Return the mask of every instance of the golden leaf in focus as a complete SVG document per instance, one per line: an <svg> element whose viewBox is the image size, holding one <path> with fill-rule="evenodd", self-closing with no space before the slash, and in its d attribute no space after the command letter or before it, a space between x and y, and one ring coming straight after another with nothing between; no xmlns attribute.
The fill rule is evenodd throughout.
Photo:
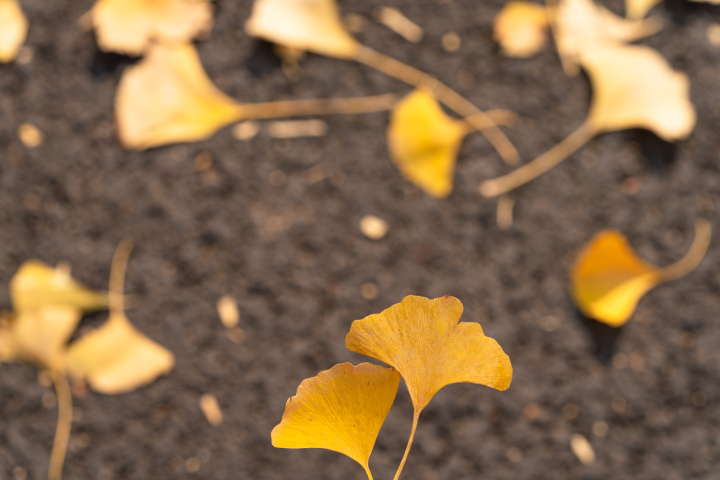
<svg viewBox="0 0 720 480"><path fill-rule="evenodd" d="M417 415L441 388L452 383L464 382L484 385L500 390L506 390L511 383L513 370L509 358L495 340L485 336L479 324L466 322L458 323L463 311L462 303L454 297L446 296L432 300L417 296L407 296L402 302L391 307L382 312L354 322L346 339L346 347L352 351L373 357L395 367L403 377L410 393Z"/></svg>
<svg viewBox="0 0 720 480"><path fill-rule="evenodd" d="M661 27L661 23L658 19L638 20L628 20L616 15L602 6L595 3L591 0L560 0L558 6L552 9L554 20L554 30L557 48L567 75L577 75L579 71L578 64L583 53L603 50L608 47L634 41L657 32Z"/></svg>
<svg viewBox="0 0 720 480"><path fill-rule="evenodd" d="M100 328L83 336L69 347L67 357L68 372L75 378L84 378L95 391L105 394L119 394L128 392L152 382L159 376L169 372L174 367L174 355L162 346L151 340L136 330L122 312L113 312L107 322Z"/></svg>
<svg viewBox="0 0 720 480"><path fill-rule="evenodd" d="M127 69L123 75L118 88L115 101L116 120L119 139L126 149L140 150L170 143L198 141L210 137L220 128L239 119L241 115L241 109L237 102L220 91L211 81L205 72L194 47L188 43L174 46L153 45L140 63Z"/></svg>
<svg viewBox="0 0 720 480"><path fill-rule="evenodd" d="M662 1L660 0L625 0L626 17L630 19L640 19L644 18L651 9L656 5Z"/></svg>
<svg viewBox="0 0 720 480"><path fill-rule="evenodd" d="M516 0L508 2L495 18L493 26L493 38L501 46L503 54L509 57L528 58L538 53L546 44L548 36L548 15L545 7L529 1Z"/></svg>
<svg viewBox="0 0 720 480"><path fill-rule="evenodd" d="M113 51L136 56L142 55L152 42L171 44L186 43L200 35L207 33L212 27L212 13L210 0L98 0L88 14L88 21L96 31L98 44L102 50Z"/></svg>
<svg viewBox="0 0 720 480"><path fill-rule="evenodd" d="M28 29L28 22L17 0L0 0L0 63L6 63L15 59L20 49L26 38Z"/></svg>
<svg viewBox="0 0 720 480"><path fill-rule="evenodd" d="M646 262L639 258L628 243L624 235L615 230L606 230L596 235L580 253L571 271L571 290L574 301L580 311L586 316L615 327L622 326L630 318L642 296L658 284L682 277L694 269L702 259L709 244L711 232L709 222L700 219L696 225L696 237L687 255L680 261L667 267L661 268Z"/></svg>
<svg viewBox="0 0 720 480"><path fill-rule="evenodd" d="M667 141L674 141L687 137L694 128L696 120L695 109L689 98L689 82L685 74L675 71L661 55L651 48L643 46L617 46L585 53L581 57L582 64L590 77L593 89L593 100L588 122L598 131L611 131L632 128L644 128L652 131Z"/></svg>
<svg viewBox="0 0 720 480"><path fill-rule="evenodd" d="M57 305L74 307L82 311L87 312L106 308L108 304L107 295L96 292L84 286L72 278L68 267L61 267L53 268L37 260L31 260L23 263L10 282L10 292L15 312L19 315L31 310L47 305Z"/></svg>
<svg viewBox="0 0 720 480"><path fill-rule="evenodd" d="M272 445L278 448L324 448L344 454L360 463L371 478L368 461L380 429L394 401L401 376L394 370L367 363L354 366L349 363L339 364L315 377L304 380L299 387L296 395L287 401L282 420L272 431Z"/></svg>
<svg viewBox="0 0 720 480"><path fill-rule="evenodd" d="M245 24L245 31L252 36L262 38L271 42L289 47L339 58L354 58L359 46L357 42L347 31L343 23L335 0L255 0L251 16Z"/></svg>
<svg viewBox="0 0 720 480"><path fill-rule="evenodd" d="M446 197L452 192L456 158L460 145L468 130L464 121L453 119L446 115L433 96L423 90L415 90L397 104L392 112L387 134L390 154L401 173L405 178L417 185L430 195L440 198Z"/></svg>

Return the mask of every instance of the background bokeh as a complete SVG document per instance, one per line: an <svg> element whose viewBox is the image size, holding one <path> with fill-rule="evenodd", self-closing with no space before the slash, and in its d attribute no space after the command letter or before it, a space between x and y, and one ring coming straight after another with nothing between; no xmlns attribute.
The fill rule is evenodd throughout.
<svg viewBox="0 0 720 480"><path fill-rule="evenodd" d="M343 340L353 320L381 311L410 293L431 297L453 294L465 304L464 321L476 321L508 352L516 372L507 392L466 384L443 388L423 413L403 479L713 479L720 469L720 289L718 240L695 273L649 292L628 324L617 332L580 317L572 305L567 288L569 268L581 246L603 227L621 228L644 259L664 266L682 257L692 241L694 220L707 215L719 234L720 50L707 40L707 27L720 20L720 7L670 0L657 9L667 24L662 32L644 40L690 78L699 121L691 137L674 147L641 130L601 135L566 162L519 191L512 229L502 232L495 226L495 202L477 195L478 183L508 170L481 135L471 134L461 148L454 193L446 200L432 199L404 181L388 158L385 136L388 114L328 117L329 131L324 137L276 140L263 131L251 141L239 142L226 128L208 141L131 153L118 146L113 133L113 95L122 71L133 59L99 52L92 34L78 29L76 20L92 6L92 0L21 1L31 25L27 44L35 53L31 63L0 66L0 308L11 308L6 283L24 259L71 262L75 277L97 289L106 288L112 252L126 235L136 242L125 285L136 301L128 316L141 331L176 353L177 366L169 375L131 393L112 397L91 393L75 401L75 418L65 469L66 479L362 479L365 472L349 458L329 451L273 449L269 434L301 381L340 362L370 361L345 349ZM424 40L415 46L372 20L358 37L364 43L437 76L482 108L511 108L523 118L515 129L504 129L527 162L573 131L586 116L591 93L587 77L566 78L552 44L529 61L502 58L491 38L492 21L503 1L340 1L343 12L370 16L377 6L396 6L426 31ZM358 64L312 55L303 62L304 76L294 83L283 74L270 46L247 37L242 29L252 2L219 0L211 37L197 44L203 64L218 87L241 102L408 92L410 88ZM33 366L3 364L0 368L0 478L13 478L13 468L23 466L30 479L44 479L57 417ZM370 460L375 479L392 478L410 430L412 407L403 385ZM223 293L237 298L246 337L242 346L231 343L218 319L214 304ZM390 223L388 237L374 242L361 234L357 222L370 213ZM197 404L203 393L216 394L226 420L218 427L209 426ZM598 458L593 466L583 466L568 447L574 433L588 437ZM27 150L16 136L17 127L29 121L46 134L42 146ZM443 51L440 38L449 31L460 35L463 46L455 53ZM307 171L321 164L329 177L311 184ZM200 471L190 473L185 465L191 457L200 460ZM377 285L377 296L367 295L360 293L365 283ZM88 316L82 325L99 325L105 314ZM605 437L593 432L599 421L608 425ZM621 1L602 2L622 14Z"/></svg>

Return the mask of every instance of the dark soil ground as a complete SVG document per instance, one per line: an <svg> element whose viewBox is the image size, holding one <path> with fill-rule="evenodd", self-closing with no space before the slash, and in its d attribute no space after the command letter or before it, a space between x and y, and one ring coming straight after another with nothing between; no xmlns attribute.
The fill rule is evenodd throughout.
<svg viewBox="0 0 720 480"><path fill-rule="evenodd" d="M410 293L431 297L454 295L465 304L464 321L478 321L511 357L516 374L508 392L462 383L442 389L423 413L403 479L720 479L720 253L717 239L695 273L649 292L626 327L615 331L579 317L568 296L568 271L581 246L604 227L620 228L643 257L664 266L684 256L693 238L693 223L700 213L709 216L719 236L720 178L718 163L720 112L720 49L709 44L705 29L720 18L720 8L677 1L659 7L666 29L645 41L690 77L699 120L691 138L673 147L640 130L601 135L566 162L519 192L512 229L503 233L495 225L496 202L477 195L478 183L508 170L480 134L471 135L462 146L454 193L446 200L431 199L403 180L388 158L385 137L387 113L331 118L325 137L277 141L263 131L251 141L237 142L226 128L208 141L130 154L117 145L113 131L113 94L123 69L133 60L98 52L93 35L77 29L77 19L92 6L92 0L23 0L31 25L28 43L36 55L28 65L0 65L0 308L11 307L6 285L23 260L69 261L77 278L98 289L106 288L111 256L120 239L130 235L137 243L129 267L126 287L138 304L128 315L139 329L177 354L176 369L149 386L119 397L91 393L75 401L75 419L65 470L66 479L363 479L363 470L350 459L330 451L273 449L269 434L301 381L340 362L369 360L346 350L343 341L352 321L382 310ZM532 60L503 59L491 39L491 24L503 1L343 0L342 11L369 16L378 5L396 6L425 29L425 40L415 46L373 21L359 37L362 42L438 76L483 108L510 108L523 117L516 129L505 129L527 162L578 127L586 114L591 93L586 77L566 78L552 44ZM303 62L304 78L293 83L282 72L269 47L245 36L243 27L251 2L219 1L212 37L198 45L205 68L219 87L242 102L409 92L407 86L354 63L311 55ZM11 479L17 466L27 469L29 479L45 479L57 414L40 400L50 389L39 384L35 367L3 364L0 370L0 478ZM370 460L376 479L390 479L400 460L410 428L412 408L403 385ZM223 293L237 298L247 339L239 347L227 338L214 306ZM380 242L363 237L357 223L367 213L389 221L390 233ZM209 426L197 404L203 393L216 394L226 419L219 427ZM568 447L574 433L588 437L598 457L594 466L583 466ZM25 149L14 132L24 121L38 126L47 136L39 148ZM461 35L462 47L453 54L441 49L441 35L453 31ZM330 178L309 185L307 170L322 163ZM359 292L367 281L378 285L380 295L368 301ZM202 152L213 157L212 168L200 171L193 159ZM276 169L285 173L288 181L276 187L268 179ZM594 435L593 424L603 421L610 427L606 437ZM185 461L194 457L202 461L198 473L188 473ZM84 321L98 324L105 316L97 314ZM621 14L623 6L616 0L608 6ZM640 191L621 187L630 178Z"/></svg>

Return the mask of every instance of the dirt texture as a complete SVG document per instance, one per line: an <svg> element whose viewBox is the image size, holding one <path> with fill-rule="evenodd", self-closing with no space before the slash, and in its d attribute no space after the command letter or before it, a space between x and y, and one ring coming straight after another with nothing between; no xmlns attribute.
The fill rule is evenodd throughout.
<svg viewBox="0 0 720 480"><path fill-rule="evenodd" d="M569 160L517 192L514 224L508 232L496 227L496 201L479 197L478 183L509 171L481 134L473 134L462 143L453 195L444 200L430 198L402 179L388 157L385 136L387 113L328 117L329 131L324 137L275 141L264 128L252 141L238 142L227 127L208 141L135 153L123 151L113 136L113 96L122 71L134 59L98 52L93 36L76 25L93 0L21 0L30 22L31 63L0 65L0 308L11 308L6 284L23 260L69 261L77 278L98 290L106 288L112 254L119 241L129 235L136 243L125 284L136 306L127 313L136 326L177 355L176 369L147 387L122 396L88 395L75 399L75 418L65 469L65 479L363 479L363 469L347 457L330 451L273 449L269 435L301 381L342 362L374 361L346 350L343 343L352 321L387 308L410 293L430 297L453 294L465 304L463 320L476 322L508 352L516 374L506 393L466 383L445 387L424 411L402 479L498 479L717 479L720 471L720 313L719 239L694 273L649 292L628 324L616 331L578 316L567 291L569 268L582 245L603 228L620 228L644 259L664 266L682 257L692 241L694 220L708 215L720 239L718 152L720 148L720 49L709 43L706 28L720 19L720 7L674 1L657 7L666 28L645 41L690 78L699 121L690 139L671 146L642 131L601 134ZM491 37L492 20L503 1L342 0L341 10L370 17L377 6L396 6L426 31L417 46L370 20L359 41L437 76L482 108L512 108L523 118L516 128L504 128L527 162L580 126L592 95L586 76L565 77L552 43L531 60L503 59ZM243 29L251 1L218 1L212 36L197 44L204 66L218 87L241 102L408 92L409 87L356 63L310 55L302 62L304 77L295 83L285 76L270 46L247 37ZM27 469L29 479L45 479L57 414L35 368L23 365L0 366L0 478L12 479L15 467ZM392 479L409 435L413 407L403 384L369 462L376 479ZM229 341L214 306L223 293L237 298L246 339L241 346ZM389 221L388 237L376 242L363 236L357 223L369 213ZM217 395L225 421L214 428L204 418L197 403L204 392ZM587 436L598 458L592 466L583 466L569 448L573 433ZM17 127L28 121L45 133L43 145L29 150L16 138ZM459 34L463 43L457 52L444 52L440 38L449 31ZM329 177L311 183L307 171L321 164ZM370 282L379 287L376 299L362 297L361 285ZM81 327L100 325L106 314L87 316ZM211 168L206 163L194 161L200 153L212 156ZM620 1L606 5L622 14Z"/></svg>

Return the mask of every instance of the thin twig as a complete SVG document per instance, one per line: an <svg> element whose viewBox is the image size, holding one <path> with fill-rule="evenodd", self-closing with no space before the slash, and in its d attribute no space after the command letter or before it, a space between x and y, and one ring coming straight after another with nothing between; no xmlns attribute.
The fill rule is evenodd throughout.
<svg viewBox="0 0 720 480"><path fill-rule="evenodd" d="M111 314L122 314L124 311L124 281L127 264L131 252L133 248L133 243L129 240L125 239L121 241L116 250L112 261L109 286L109 305Z"/></svg>
<svg viewBox="0 0 720 480"><path fill-rule="evenodd" d="M312 99L302 100L294 100L244 104L240 104L239 111L240 120L315 115L340 114L354 114L384 111L391 109L398 97L394 94L385 94L376 96L349 98Z"/></svg>
<svg viewBox="0 0 720 480"><path fill-rule="evenodd" d="M58 403L58 419L48 472L48 480L61 480L63 467L64 462L71 429L72 417L72 397L66 374L63 372L54 372L53 377Z"/></svg>
<svg viewBox="0 0 720 480"><path fill-rule="evenodd" d="M667 282L683 277L695 269L705 256L711 240L711 225L706 219L697 219L695 226L695 238L688 252L682 259L675 263L666 267L662 268L657 271L660 281Z"/></svg>

